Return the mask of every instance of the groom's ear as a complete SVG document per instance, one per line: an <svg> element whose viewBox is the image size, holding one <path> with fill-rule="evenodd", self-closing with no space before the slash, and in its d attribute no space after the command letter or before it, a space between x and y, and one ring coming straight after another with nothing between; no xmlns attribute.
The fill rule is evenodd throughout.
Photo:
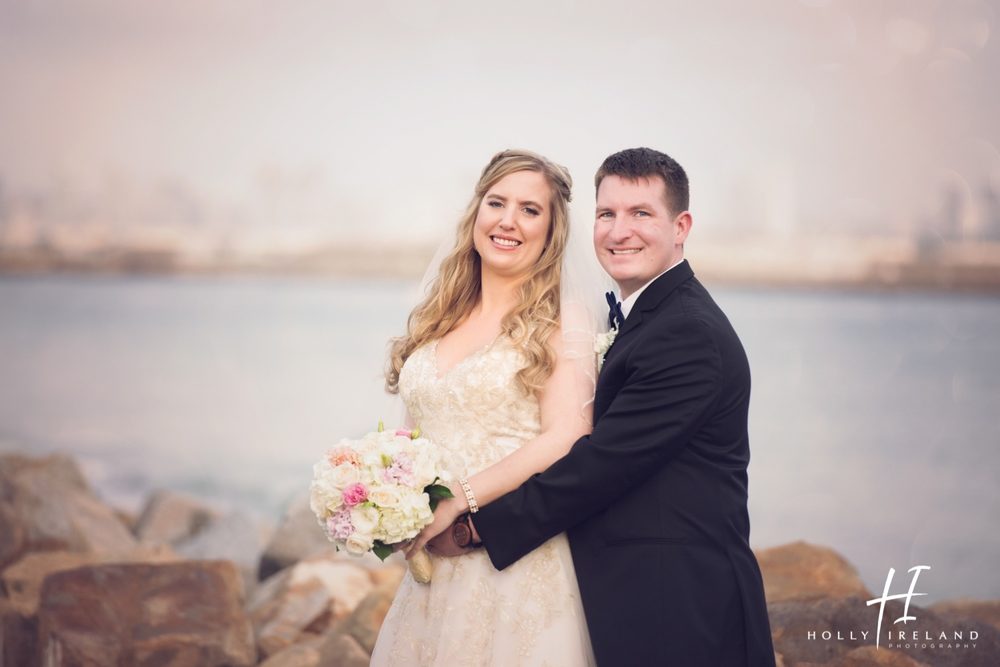
<svg viewBox="0 0 1000 667"><path fill-rule="evenodd" d="M693 223L693 219L689 211L684 211L676 216L673 223L674 229L674 245L683 245L689 233Z"/></svg>

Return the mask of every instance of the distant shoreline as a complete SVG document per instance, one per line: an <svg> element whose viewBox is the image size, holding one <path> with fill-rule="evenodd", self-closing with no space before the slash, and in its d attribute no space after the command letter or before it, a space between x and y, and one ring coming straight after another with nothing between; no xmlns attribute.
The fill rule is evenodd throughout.
<svg viewBox="0 0 1000 667"><path fill-rule="evenodd" d="M810 245L771 245L744 247L734 244L709 244L693 247L689 255L699 277L715 285L793 289L846 289L885 292L919 291L1000 294L1000 243L920 245L887 241L858 246L821 242ZM107 248L78 255L50 247L19 249L0 248L0 276L51 275L169 276L174 275L211 276L281 276L329 278L418 280L424 273L435 249L426 246L364 248L329 246L305 252L254 256L188 256L170 248Z"/></svg>

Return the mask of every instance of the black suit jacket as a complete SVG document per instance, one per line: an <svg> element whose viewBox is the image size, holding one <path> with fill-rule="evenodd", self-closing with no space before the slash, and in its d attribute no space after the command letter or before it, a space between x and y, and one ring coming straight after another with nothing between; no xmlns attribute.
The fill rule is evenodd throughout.
<svg viewBox="0 0 1000 667"><path fill-rule="evenodd" d="M654 281L640 295L607 354L596 388L593 432L577 441L565 457L475 514L474 523L496 568L505 568L558 533L567 531L595 654L600 665L677 665L685 667L769 666L775 664L760 569L749 546L747 499L749 365L735 330L684 261Z"/></svg>

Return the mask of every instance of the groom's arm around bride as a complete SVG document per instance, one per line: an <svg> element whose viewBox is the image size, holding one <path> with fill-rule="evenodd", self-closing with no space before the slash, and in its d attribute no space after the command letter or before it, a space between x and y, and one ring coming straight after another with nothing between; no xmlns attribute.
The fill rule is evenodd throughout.
<svg viewBox="0 0 1000 667"><path fill-rule="evenodd" d="M473 523L495 567L502 570L561 531L567 531L596 657L601 665L645 664L699 666L772 665L774 660L760 571L750 548L747 498L749 367L742 345L727 319L683 259L683 246L692 222L687 209L687 180L682 168L668 156L649 149L633 149L610 156L598 172L594 246L602 265L623 289L625 318L604 360L595 395L593 432L579 439L565 457L473 515Z"/></svg>

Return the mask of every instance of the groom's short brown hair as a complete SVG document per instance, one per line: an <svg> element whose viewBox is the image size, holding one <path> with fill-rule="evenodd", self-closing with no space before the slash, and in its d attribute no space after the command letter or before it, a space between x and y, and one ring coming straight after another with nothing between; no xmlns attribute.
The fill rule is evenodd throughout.
<svg viewBox="0 0 1000 667"><path fill-rule="evenodd" d="M618 176L624 179L633 180L658 176L664 180L667 207L675 215L689 209L689 188L687 175L682 167L673 159L664 153L649 148L641 147L628 149L613 154L606 158L595 175L595 189L599 188L602 180L607 176Z"/></svg>

